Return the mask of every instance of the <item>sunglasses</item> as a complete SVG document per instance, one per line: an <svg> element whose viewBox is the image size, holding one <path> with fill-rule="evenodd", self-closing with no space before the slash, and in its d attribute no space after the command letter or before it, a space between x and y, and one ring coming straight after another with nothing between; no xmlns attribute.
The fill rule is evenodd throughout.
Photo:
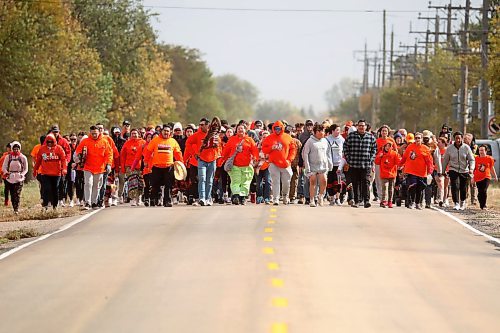
<svg viewBox="0 0 500 333"><path fill-rule="evenodd" d="M125 124L124 126L128 127L132 126L130 124Z"/></svg>
<svg viewBox="0 0 500 333"><path fill-rule="evenodd" d="M206 126L209 124L207 123L203 123L199 124L199 126Z"/></svg>
<svg viewBox="0 0 500 333"><path fill-rule="evenodd" d="M178 132L176 131L183 131L180 129L175 129L174 131Z"/></svg>

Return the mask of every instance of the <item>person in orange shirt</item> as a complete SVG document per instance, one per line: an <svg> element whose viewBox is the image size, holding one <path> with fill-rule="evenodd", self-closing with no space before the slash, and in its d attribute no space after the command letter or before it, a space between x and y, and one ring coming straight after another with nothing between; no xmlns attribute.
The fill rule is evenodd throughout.
<svg viewBox="0 0 500 333"><path fill-rule="evenodd" d="M161 186L164 186L163 199L163 207L172 207L171 190L174 183L174 167L173 169L174 160L177 161L183 162L182 152L178 143L172 136L172 128L168 125L163 125L160 136L157 137L152 140L145 149L144 154L145 167L151 167L152 172L151 181L152 185L151 206L160 205L159 200L159 195L161 190Z"/></svg>
<svg viewBox="0 0 500 333"><path fill-rule="evenodd" d="M433 167L432 158L428 147L422 144L423 134L418 132L414 136L415 142L411 144L407 147L403 156L399 164L401 168L404 167L404 171L407 176L407 183L410 196L410 201L415 203L415 208L420 210L422 207L421 203L423 196L423 192L427 184L426 178L428 174L432 174ZM411 209L414 208L412 204L406 206Z"/></svg>
<svg viewBox="0 0 500 333"><path fill-rule="evenodd" d="M269 160L270 164L269 169L272 181L273 203L275 205L279 205L279 201L281 190L281 183L282 185L285 196L283 201L285 205L289 204L289 200L288 196L291 178L293 174L291 167L291 163L295 157L297 152L297 148L291 136L285 133L284 124L280 121L276 121L272 127L272 133L263 141L262 150L264 153L269 155Z"/></svg>
<svg viewBox="0 0 500 333"><path fill-rule="evenodd" d="M233 157L234 162L230 170L227 171L231 180L230 186L232 194L232 203L235 205L245 205L246 198L248 197L250 189L250 185L253 179L254 171L252 164L252 159L258 160L259 152L254 140L247 135L247 128L244 123L240 123L236 128L236 135L230 138L224 148L222 160L225 161Z"/></svg>
<svg viewBox="0 0 500 333"><path fill-rule="evenodd" d="M396 150L395 151L392 142L388 142L383 146L382 150L377 153L375 160L375 164L379 166L379 176L381 180L382 184L381 196L381 200L380 207L386 208L384 207L393 208L393 203L392 205L393 198L395 181L397 176L397 168L400 161L400 157Z"/></svg>
<svg viewBox="0 0 500 333"><path fill-rule="evenodd" d="M90 127L90 136L80 142L75 152L77 158L86 149L87 152L85 161L83 161L85 202L85 209L98 208L99 193L103 182L104 174L108 174L112 171L113 156L112 149L107 139L103 137L98 128L94 125ZM78 163L82 161L76 160L74 161Z"/></svg>
<svg viewBox="0 0 500 333"><path fill-rule="evenodd" d="M377 154L382 151L387 143L391 143L391 148L397 151L398 147L394 139L389 136L390 130L389 125L382 125L378 131L379 136L376 140L377 150ZM383 183L380 174L380 165L375 162L375 183L378 194L382 193L383 189L382 187Z"/></svg>
<svg viewBox="0 0 500 333"><path fill-rule="evenodd" d="M100 123L96 124L100 134L103 138L107 140L112 150L112 163L111 168L116 174L120 174L120 154L116 145L109 133L108 129L104 129L104 125ZM104 199L108 182L107 178L108 178L109 174L105 173L103 175L103 179L101 187L99 191L98 204L99 208L104 206ZM115 201L115 207L117 199L115 193L114 197L109 201ZM114 202L110 202L111 205Z"/></svg>
<svg viewBox="0 0 500 333"><path fill-rule="evenodd" d="M144 153L147 146L154 138L158 136L157 132L150 131L145 134L145 143L137 150L136 156L132 165L132 170L137 169L137 168L142 169L142 175L144 180L143 201L145 206L149 206L152 192L151 181L152 171L150 166L146 166L144 162Z"/></svg>
<svg viewBox="0 0 500 333"><path fill-rule="evenodd" d="M256 202L257 204L264 203L269 206L271 199L271 179L269 171L269 162L267 161L268 157L266 153L265 155L262 150L262 143L270 134L268 130L263 130L258 134L261 138L258 145L259 153L259 159L256 166L255 171L257 175L257 184L256 182L257 190L257 197Z"/></svg>
<svg viewBox="0 0 500 333"><path fill-rule="evenodd" d="M8 206L9 204L9 194L8 185L4 175L2 171L0 169L0 175L4 183L4 206ZM3 165L3 163L5 159L9 154L11 151L11 147L9 142L6 146L6 152L3 153L2 157L0 157L0 165Z"/></svg>
<svg viewBox="0 0 500 333"><path fill-rule="evenodd" d="M211 194L216 167L216 160L221 156L221 144L219 135L215 135L210 138L208 143L204 141L209 131L218 133L220 130L220 121L217 125L213 120L214 128L210 128L211 124L207 118L202 118L200 121L200 126L197 132L187 139L186 144L186 148L184 156L185 161L189 160L191 164L197 166L198 186L198 192L199 202L193 202L193 205L210 206L212 205L212 198Z"/></svg>
<svg viewBox="0 0 500 333"><path fill-rule="evenodd" d="M61 146L56 143L56 138L54 134L50 133L46 137L45 141L38 151L34 168L34 174L38 169L41 176L42 192L42 206L46 211L50 202L52 205L53 209L56 209L58 204L58 190L61 177L65 176L67 172L67 160L65 152Z"/></svg>
<svg viewBox="0 0 500 333"><path fill-rule="evenodd" d="M36 170L32 173L37 180L39 185L40 197L41 202L43 193L42 192L41 182L40 167L39 170L34 169L34 166L36 162L36 159L38 152L43 144L44 144L46 136L42 135L39 139L40 143L34 146L30 154L32 158L32 164L33 170Z"/></svg>
<svg viewBox="0 0 500 333"><path fill-rule="evenodd" d="M140 171L141 163L135 164L135 168L132 168L137 152L144 145L145 141L140 136L139 129L132 129L130 132L130 136L123 146L120 155L120 170L125 173L125 177L128 179L128 196L132 201L132 206L140 205L140 198L143 188L142 180L140 176Z"/></svg>
<svg viewBox="0 0 500 333"><path fill-rule="evenodd" d="M479 156L475 156L475 167L473 181L476 183L478 192L477 196L481 209L486 209L487 193L488 188L491 180L498 181L498 177L496 173L494 165L495 161L493 157L487 155L487 149L488 149L486 145L481 145L479 148Z"/></svg>

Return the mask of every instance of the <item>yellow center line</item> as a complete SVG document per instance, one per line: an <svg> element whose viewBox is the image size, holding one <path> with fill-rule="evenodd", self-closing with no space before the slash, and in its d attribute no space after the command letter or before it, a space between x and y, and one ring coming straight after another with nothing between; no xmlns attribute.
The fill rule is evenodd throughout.
<svg viewBox="0 0 500 333"><path fill-rule="evenodd" d="M273 233L274 229L272 228L265 228L264 231L266 233Z"/></svg>
<svg viewBox="0 0 500 333"><path fill-rule="evenodd" d="M269 247L265 247L267 248L263 248L263 253L266 254L273 254L275 253L273 248Z"/></svg>
<svg viewBox="0 0 500 333"><path fill-rule="evenodd" d="M284 281L282 279L276 278L272 278L271 281L271 285L274 287L283 287L284 285Z"/></svg>
<svg viewBox="0 0 500 333"><path fill-rule="evenodd" d="M271 333L288 333L288 328L286 324L284 323L273 323L271 327Z"/></svg>
<svg viewBox="0 0 500 333"><path fill-rule="evenodd" d="M287 307L288 305L288 300L285 298L281 297L277 297L272 299L272 305L276 307Z"/></svg>
<svg viewBox="0 0 500 333"><path fill-rule="evenodd" d="M268 269L271 270L279 270L279 266L278 263L273 262L269 262L267 265Z"/></svg>
<svg viewBox="0 0 500 333"><path fill-rule="evenodd" d="M271 213L270 218L277 218L277 215L273 214L272 215Z"/></svg>
<svg viewBox="0 0 500 333"><path fill-rule="evenodd" d="M277 222L273 220L269 220L268 223L269 224L274 224Z"/></svg>
<svg viewBox="0 0 500 333"><path fill-rule="evenodd" d="M273 240L273 238L271 237L264 237L263 241L264 240L266 242L272 242Z"/></svg>
<svg viewBox="0 0 500 333"><path fill-rule="evenodd" d="M273 212L277 212L277 209L273 208L271 208L270 211Z"/></svg>

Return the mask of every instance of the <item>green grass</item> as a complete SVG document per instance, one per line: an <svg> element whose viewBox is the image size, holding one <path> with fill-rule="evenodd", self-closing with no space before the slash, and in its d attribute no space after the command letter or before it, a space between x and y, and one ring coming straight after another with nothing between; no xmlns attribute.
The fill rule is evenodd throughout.
<svg viewBox="0 0 500 333"><path fill-rule="evenodd" d="M3 186L1 186L0 197L1 197L0 208L0 222L30 220L41 220L72 216L81 214L80 208L76 207L71 208L67 207L59 207L57 211L50 209L47 211L43 211L40 202L40 197L38 183L37 181L32 181L23 185L23 189L21 194L20 211L18 215L14 214L11 204L6 207L4 205Z"/></svg>

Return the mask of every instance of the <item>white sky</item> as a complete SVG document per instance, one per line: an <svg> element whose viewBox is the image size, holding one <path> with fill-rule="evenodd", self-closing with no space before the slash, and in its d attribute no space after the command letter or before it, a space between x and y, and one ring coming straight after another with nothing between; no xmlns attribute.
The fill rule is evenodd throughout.
<svg viewBox="0 0 500 333"><path fill-rule="evenodd" d="M363 49L366 39L369 49L380 49L382 44L382 13L310 12L270 12L189 10L162 8L161 6L288 9L367 10L387 10L387 50L390 46L390 30L394 27L396 51L400 42L413 45L417 36L424 41L425 35L409 34L410 21L414 22L412 30L423 31L427 29L427 20L417 20L418 12L389 12L405 10L421 11L423 16L435 16L436 11L427 9L428 0L356 0L352 1L324 0L255 0L251 1L233 0L144 0L144 6L160 15L153 23L161 42L200 49L214 75L231 73L254 84L259 89L261 99L280 99L289 101L298 107L314 106L316 113L325 111L324 92L344 76L362 80L362 63L357 61L352 51ZM445 31L445 12L440 12L442 31ZM447 0L434 0L433 5L449 4ZM465 1L453 0L453 5L465 5ZM479 7L482 1L472 0L473 7ZM457 16L463 20L463 13ZM429 29L434 30L432 22ZM370 73L370 82L374 78Z"/></svg>

